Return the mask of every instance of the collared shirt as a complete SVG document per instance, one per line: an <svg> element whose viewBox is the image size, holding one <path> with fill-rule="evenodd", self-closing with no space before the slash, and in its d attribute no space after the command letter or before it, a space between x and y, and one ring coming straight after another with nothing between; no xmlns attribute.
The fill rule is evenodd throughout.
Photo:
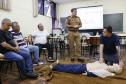
<svg viewBox="0 0 126 84"><path fill-rule="evenodd" d="M13 37L16 41L17 42L19 47L22 48L26 48L27 46L26 41L25 43L24 37L23 37L21 32L15 32L11 31Z"/></svg>
<svg viewBox="0 0 126 84"><path fill-rule="evenodd" d="M34 37L34 44L46 44L47 42L47 38L49 35L49 34L46 30L40 31L39 30L34 32L30 35Z"/></svg>
<svg viewBox="0 0 126 84"><path fill-rule="evenodd" d="M82 24L82 23L79 17L77 16L68 16L67 19L66 27L68 25L72 26L67 29L70 29L75 28L73 27L77 25L81 26ZM78 28L77 27L77 29L78 29Z"/></svg>

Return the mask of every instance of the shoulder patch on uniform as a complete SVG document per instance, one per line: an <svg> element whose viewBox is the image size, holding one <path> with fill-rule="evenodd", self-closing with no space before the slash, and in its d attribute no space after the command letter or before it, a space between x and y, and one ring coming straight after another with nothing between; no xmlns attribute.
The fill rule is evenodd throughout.
<svg viewBox="0 0 126 84"><path fill-rule="evenodd" d="M67 19L71 17L72 16L68 16Z"/></svg>
<svg viewBox="0 0 126 84"><path fill-rule="evenodd" d="M77 16L75 17L79 18L81 17Z"/></svg>

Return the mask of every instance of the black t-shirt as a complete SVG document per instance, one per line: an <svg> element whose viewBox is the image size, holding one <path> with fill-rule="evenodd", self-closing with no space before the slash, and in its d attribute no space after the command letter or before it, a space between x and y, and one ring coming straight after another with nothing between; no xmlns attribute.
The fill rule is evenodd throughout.
<svg viewBox="0 0 126 84"><path fill-rule="evenodd" d="M104 45L103 53L107 55L110 55L117 54L116 46L120 46L120 44L118 36L114 34L112 34L111 37L104 37L102 34L100 38L100 43Z"/></svg>
<svg viewBox="0 0 126 84"><path fill-rule="evenodd" d="M12 51L7 49L3 47L2 47L1 43L6 42L11 45L14 46L15 46L14 43L12 36L12 35L9 31L5 32L4 33L1 29L0 32L0 53L4 54L9 51Z"/></svg>

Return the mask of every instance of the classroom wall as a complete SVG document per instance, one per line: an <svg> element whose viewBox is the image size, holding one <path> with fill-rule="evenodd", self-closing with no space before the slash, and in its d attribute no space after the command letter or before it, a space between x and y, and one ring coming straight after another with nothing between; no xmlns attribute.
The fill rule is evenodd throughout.
<svg viewBox="0 0 126 84"><path fill-rule="evenodd" d="M18 21L20 25L21 29L22 33L23 31L24 36L26 36L32 32L37 29L37 25L40 23L42 23L44 25L45 29L47 29L50 33L52 29L52 19L48 17L40 15L37 17L33 17L33 13L32 0L10 0L11 6L11 11L5 11L0 9L0 23L2 19L5 18L9 18L13 21Z"/></svg>
<svg viewBox="0 0 126 84"><path fill-rule="evenodd" d="M68 3L58 4L57 8L57 12L58 18L63 17L65 17L71 14L70 12L71 8L84 7L88 6L92 6L103 5L104 9L104 14L108 14L119 13L124 13L124 20L123 18L124 22L123 20L124 24L123 27L123 31L126 32L126 0L83 0L81 1Z"/></svg>

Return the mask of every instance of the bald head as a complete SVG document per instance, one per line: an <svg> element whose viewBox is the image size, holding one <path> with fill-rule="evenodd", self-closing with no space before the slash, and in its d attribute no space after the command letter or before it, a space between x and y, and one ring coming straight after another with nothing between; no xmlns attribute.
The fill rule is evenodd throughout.
<svg viewBox="0 0 126 84"><path fill-rule="evenodd" d="M6 18L2 20L2 24L5 24L10 22L11 24L11 20L7 18Z"/></svg>
<svg viewBox="0 0 126 84"><path fill-rule="evenodd" d="M1 23L2 27L2 30L7 31L8 31L11 25L11 20L7 18L3 19Z"/></svg>
<svg viewBox="0 0 126 84"><path fill-rule="evenodd" d="M38 28L41 32L42 31L44 30L44 27L41 23L39 25L38 23Z"/></svg>

